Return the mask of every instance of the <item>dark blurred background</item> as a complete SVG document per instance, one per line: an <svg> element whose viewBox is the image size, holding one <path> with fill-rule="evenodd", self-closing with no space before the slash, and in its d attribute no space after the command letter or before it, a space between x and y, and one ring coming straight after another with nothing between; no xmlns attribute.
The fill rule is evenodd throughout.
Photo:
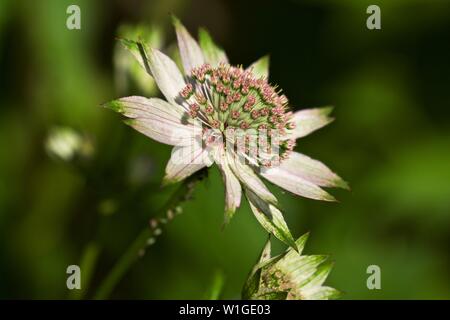
<svg viewBox="0 0 450 320"><path fill-rule="evenodd" d="M334 104L335 123L298 142L297 150L322 161L351 183L352 192L330 190L341 202L330 204L296 197L273 189L283 206L286 219L295 237L312 232L305 252L311 254L330 253L336 263L327 283L343 291L345 299L450 299L450 101L450 2L445 0L426 1L420 0L373 1L357 0L228 1L224 0L97 1L51 0L37 2L1 0L0 9L0 298L72 298L66 287L66 266L80 263L87 247L93 249L91 285L85 296L89 298L112 265L176 187L161 189L160 184L171 147L156 143L123 124L117 115L98 106L102 103L124 95L142 94L138 87L118 90L114 59L118 30L125 24L158 25L164 32L164 45L169 51L174 39L169 13L175 13L195 36L200 25L206 27L227 53L232 63L247 65L266 53L271 55L271 81L281 86L296 109ZM212 168L207 180L198 186L192 200L183 205L183 214L176 218L119 283L110 297L153 299L205 298L216 274L223 275L225 283L221 298L239 298L241 288L265 241L266 235L244 202L229 226L221 231L224 203L222 182L217 169ZM371 4L380 5L382 30L366 29L366 7ZM381 266L382 290L368 290L366 268L373 264ZM68 30L66 9L72 3L81 7L81 30ZM54 140L62 132L69 146ZM285 248L277 241L276 252Z"/></svg>

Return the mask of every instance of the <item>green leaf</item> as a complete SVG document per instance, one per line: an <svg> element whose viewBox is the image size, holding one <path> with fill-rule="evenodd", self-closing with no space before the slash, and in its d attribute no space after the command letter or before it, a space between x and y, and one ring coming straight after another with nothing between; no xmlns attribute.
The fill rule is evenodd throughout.
<svg viewBox="0 0 450 320"><path fill-rule="evenodd" d="M217 300L219 299L222 292L225 281L225 277L223 271L221 270L216 270L213 276L212 283L208 294L207 297L208 300Z"/></svg>
<svg viewBox="0 0 450 320"><path fill-rule="evenodd" d="M228 59L226 55L225 51L215 44L212 38L207 30L203 28L199 28L199 43L204 55L206 62L210 63L213 66L217 66L221 62L228 63Z"/></svg>
<svg viewBox="0 0 450 320"><path fill-rule="evenodd" d="M280 210L273 205L265 201L260 198L254 193L248 189L246 189L246 195L249 201L252 210L255 216L262 226L270 233L297 251L297 246L291 234L282 214Z"/></svg>

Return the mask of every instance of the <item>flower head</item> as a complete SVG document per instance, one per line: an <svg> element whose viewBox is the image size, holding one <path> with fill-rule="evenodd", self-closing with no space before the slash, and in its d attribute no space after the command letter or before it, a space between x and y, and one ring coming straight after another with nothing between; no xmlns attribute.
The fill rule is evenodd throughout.
<svg viewBox="0 0 450 320"><path fill-rule="evenodd" d="M122 41L135 57L143 68L152 76L166 100L134 96L122 98L105 105L129 118L126 122L140 132L160 142L175 146L166 169L165 183L174 183L182 180L199 170L214 163L220 168L225 186L225 221L228 222L240 204L243 191L256 217L266 230L296 249L295 242L277 206L277 200L261 180L260 176L297 195L319 200L334 201L333 197L320 187L347 187L346 183L322 163L295 151L296 139L307 135L333 121L328 116L332 108L309 109L295 112L291 111L288 100L278 87L271 85L268 79L268 57L262 58L248 68L229 64L226 54L213 41L205 29L199 32L200 43L196 41L175 17L174 22L184 74L168 56L144 43L127 40Z"/></svg>
<svg viewBox="0 0 450 320"><path fill-rule="evenodd" d="M326 286L322 286L332 268L332 263L327 261L329 257L322 255L302 255L303 248L308 238L308 234L305 234L296 241L297 252L290 248L282 254L271 258L271 249L270 238L263 250L260 259L251 272L243 289L242 295L244 299L293 300L322 300L335 299L340 296L340 292L333 288Z"/></svg>
<svg viewBox="0 0 450 320"><path fill-rule="evenodd" d="M284 160L288 158L295 145L295 140L289 138L289 134L295 127L292 113L288 111L288 99L267 82L266 77L254 75L252 68L245 70L241 67L232 66L226 63L221 63L214 68L208 62L192 69L189 77L190 81L179 93L181 99L180 103L190 106L188 113L190 117L199 121L207 128L219 130L223 138L232 144L237 129L244 130L242 139L246 139L247 149L242 148L241 153L249 156L251 132L255 133L254 150L250 158L253 164L271 167L274 163L274 154ZM280 152L276 154L272 152L267 160L268 151L262 140L255 138L265 136L269 137L271 132L275 132L279 135L277 145Z"/></svg>

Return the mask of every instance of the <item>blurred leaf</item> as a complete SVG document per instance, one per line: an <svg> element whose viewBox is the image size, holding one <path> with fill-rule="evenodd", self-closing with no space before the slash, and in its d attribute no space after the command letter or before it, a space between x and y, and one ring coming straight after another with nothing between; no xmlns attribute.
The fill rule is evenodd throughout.
<svg viewBox="0 0 450 320"><path fill-rule="evenodd" d="M206 299L209 300L219 300L225 283L225 277L222 270L218 270L214 272L214 273L210 289Z"/></svg>

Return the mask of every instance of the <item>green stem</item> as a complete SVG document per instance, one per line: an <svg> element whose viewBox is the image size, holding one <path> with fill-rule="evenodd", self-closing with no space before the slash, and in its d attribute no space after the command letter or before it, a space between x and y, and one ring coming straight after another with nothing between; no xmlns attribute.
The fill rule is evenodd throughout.
<svg viewBox="0 0 450 320"><path fill-rule="evenodd" d="M225 282L225 277L222 270L216 270L213 276L212 283L208 293L207 294L206 299L209 300L217 300L219 299L223 289Z"/></svg>
<svg viewBox="0 0 450 320"><path fill-rule="evenodd" d="M121 257L116 263L100 285L93 299L107 299L117 284L138 258L144 254L146 247L154 243L156 237L162 233L160 226L167 224L181 211L177 210L179 204L190 199L197 183L199 181L204 177L206 171L203 170L186 179L178 188L159 212L159 214L164 214L162 217L154 218L150 220L149 226L147 226L143 229Z"/></svg>
<svg viewBox="0 0 450 320"><path fill-rule="evenodd" d="M117 262L103 281L100 285L93 299L106 299L110 294L116 285L131 266L138 258L139 254L143 247L145 247L147 239L149 239L151 235L151 230L148 228L144 228L122 256Z"/></svg>
<svg viewBox="0 0 450 320"><path fill-rule="evenodd" d="M69 299L78 300L83 299L88 291L90 286L90 284L100 250L99 246L94 242L90 242L86 247L83 252L80 264L80 269L82 270L81 285L81 290L73 290L70 292Z"/></svg>

